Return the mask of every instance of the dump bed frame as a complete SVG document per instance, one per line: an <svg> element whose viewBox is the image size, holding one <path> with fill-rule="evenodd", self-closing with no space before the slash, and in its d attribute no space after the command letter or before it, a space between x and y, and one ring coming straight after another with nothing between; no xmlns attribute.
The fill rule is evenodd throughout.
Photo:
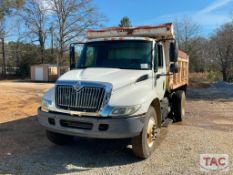
<svg viewBox="0 0 233 175"><path fill-rule="evenodd" d="M100 30L91 30L87 31L86 37L89 39L103 38L116 37L145 37L157 39L174 39L174 28L172 23L166 23L168 24L163 24L156 26L149 26L129 27L117 27L107 28Z"/></svg>

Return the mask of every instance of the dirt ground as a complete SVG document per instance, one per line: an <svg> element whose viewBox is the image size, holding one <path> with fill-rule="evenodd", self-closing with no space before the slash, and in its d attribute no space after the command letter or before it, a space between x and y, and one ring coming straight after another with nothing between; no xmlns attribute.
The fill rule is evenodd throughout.
<svg viewBox="0 0 233 175"><path fill-rule="evenodd" d="M49 88L53 86L53 84L0 81L0 174L41 174L45 175L60 174L93 174L97 175L108 174L125 174L203 174L199 168L199 158L200 154L211 153L228 154L231 162L233 157L233 94L223 89L210 88L204 89L190 89L188 93L186 117L184 122L172 124L167 127L162 129L160 137L157 143L157 149L149 159L142 161L135 157L132 153L130 146L126 147L128 140L103 140L85 139L77 138L74 143L62 147L54 145L47 140L44 130L38 123L36 119L37 110L43 93ZM233 174L232 167L230 163L230 170L225 174Z"/></svg>

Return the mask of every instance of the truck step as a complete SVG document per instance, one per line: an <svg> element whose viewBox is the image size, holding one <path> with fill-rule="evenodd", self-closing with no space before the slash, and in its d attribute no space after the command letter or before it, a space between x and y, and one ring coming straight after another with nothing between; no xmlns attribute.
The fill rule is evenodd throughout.
<svg viewBox="0 0 233 175"><path fill-rule="evenodd" d="M167 120L166 118L164 122L163 122L161 126L164 127L168 127L169 124L173 123L173 120L169 118L167 118Z"/></svg>

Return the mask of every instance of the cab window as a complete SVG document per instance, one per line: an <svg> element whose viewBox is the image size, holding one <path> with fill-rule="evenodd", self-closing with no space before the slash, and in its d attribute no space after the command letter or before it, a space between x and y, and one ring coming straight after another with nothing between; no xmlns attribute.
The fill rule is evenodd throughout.
<svg viewBox="0 0 233 175"><path fill-rule="evenodd" d="M164 55L163 54L163 46L159 44L158 46L157 44L158 56L158 67L163 67L164 63L163 62Z"/></svg>

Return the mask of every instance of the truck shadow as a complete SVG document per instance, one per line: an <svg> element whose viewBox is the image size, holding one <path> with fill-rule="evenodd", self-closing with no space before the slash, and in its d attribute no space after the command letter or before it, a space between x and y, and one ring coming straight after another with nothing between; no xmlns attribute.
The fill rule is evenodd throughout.
<svg viewBox="0 0 233 175"><path fill-rule="evenodd" d="M129 140L102 140L92 139L76 138L73 143L63 146L57 146L49 142L46 137L44 128L41 127L36 120L36 116L31 116L26 118L6 123L0 124L0 174L54 174L75 173L92 170L94 168L99 168L132 164L141 160L134 156L129 145ZM159 146L163 139L159 139L157 146Z"/></svg>

